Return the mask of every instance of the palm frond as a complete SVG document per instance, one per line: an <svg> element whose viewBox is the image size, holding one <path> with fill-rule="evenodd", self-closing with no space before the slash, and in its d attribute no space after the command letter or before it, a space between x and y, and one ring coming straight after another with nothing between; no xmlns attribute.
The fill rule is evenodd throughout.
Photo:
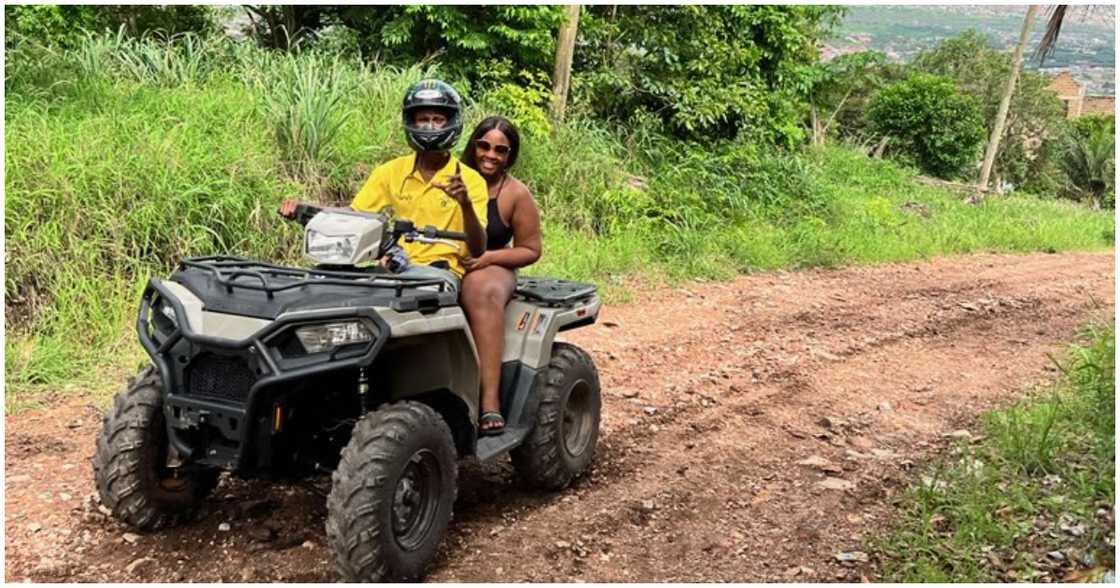
<svg viewBox="0 0 1120 588"><path fill-rule="evenodd" d="M1035 54L1038 58L1040 68L1044 63L1045 59L1052 56L1056 48L1056 42L1058 38L1069 7L1068 5L1057 5L1051 7L1049 11L1049 19L1046 31Z"/></svg>

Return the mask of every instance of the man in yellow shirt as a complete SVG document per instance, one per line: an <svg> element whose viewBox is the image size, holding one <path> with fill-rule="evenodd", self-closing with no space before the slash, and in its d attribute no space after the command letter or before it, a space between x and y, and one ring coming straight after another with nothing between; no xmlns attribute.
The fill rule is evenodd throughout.
<svg viewBox="0 0 1120 588"><path fill-rule="evenodd" d="M433 226L438 229L463 232L468 236L466 244L430 243L402 243L411 265L401 274L443 279L458 292L460 280L465 272L462 261L466 256L479 257L485 251L488 193L486 182L473 168L462 165L450 152L461 134L463 123L461 98L452 86L438 80L424 80L414 85L405 96L402 115L406 136L415 153L392 160L376 167L350 205L353 210L376 212L389 205L398 217L410 220L418 227ZM290 199L282 205L281 214L290 218L294 215L296 201Z"/></svg>

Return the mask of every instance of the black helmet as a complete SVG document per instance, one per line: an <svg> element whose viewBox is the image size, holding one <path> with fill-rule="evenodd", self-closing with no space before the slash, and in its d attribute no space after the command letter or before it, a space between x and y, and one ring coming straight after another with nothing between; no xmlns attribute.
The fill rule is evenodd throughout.
<svg viewBox="0 0 1120 588"><path fill-rule="evenodd" d="M408 143L417 152L443 151L450 150L456 143L462 131L463 123L461 97L452 86L440 80L428 79L414 84L407 92L403 102L402 117ZM445 111L449 122L441 129L425 129L417 128L414 123L414 112L425 108Z"/></svg>

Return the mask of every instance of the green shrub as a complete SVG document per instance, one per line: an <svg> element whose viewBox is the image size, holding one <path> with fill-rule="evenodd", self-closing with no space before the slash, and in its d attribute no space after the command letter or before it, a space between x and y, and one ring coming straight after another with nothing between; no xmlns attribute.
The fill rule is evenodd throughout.
<svg viewBox="0 0 1120 588"><path fill-rule="evenodd" d="M831 6L606 6L588 7L581 17L579 46L576 51L572 87L574 102L603 119L628 120L636 111L657 115L675 137L701 141L742 137L751 142L765 142L793 146L801 143L803 132L801 127L817 54L816 42L824 37L840 10Z"/></svg>
<svg viewBox="0 0 1120 588"><path fill-rule="evenodd" d="M542 73L522 72L518 82L502 82L486 93L485 97L478 110L482 113L499 113L514 122L527 141L535 141L546 140L552 130L548 110L552 96L548 75Z"/></svg>
<svg viewBox="0 0 1120 588"><path fill-rule="evenodd" d="M162 5L9 5L5 7L7 48L12 43L30 40L49 46L67 49L79 46L88 32L100 33L121 31L131 36L140 36L153 32L171 35L188 32L205 35L216 31L217 27L214 7L208 6Z"/></svg>
<svg viewBox="0 0 1120 588"><path fill-rule="evenodd" d="M915 74L905 81L887 87L874 98L868 111L868 117L879 133L890 137L903 156L911 158L925 173L944 178L958 177L976 163L984 136L983 122L975 99L959 94L951 79L923 74Z"/></svg>
<svg viewBox="0 0 1120 588"><path fill-rule="evenodd" d="M1090 201L1095 208L1114 208L1115 184L1115 117L1093 117L1076 118L1070 130L1061 161L1061 165L1068 183L1066 193L1079 200Z"/></svg>
<svg viewBox="0 0 1120 588"><path fill-rule="evenodd" d="M346 107L345 98L356 89L352 76L347 75L347 65L329 56L312 54L298 59L289 56L277 62L269 84L261 89L265 97L267 113L282 157L293 176L308 179L318 176L320 169L325 169L333 163L337 153L336 143L344 125L353 112Z"/></svg>
<svg viewBox="0 0 1120 588"><path fill-rule="evenodd" d="M1019 75L1000 145L993 167L993 177L1034 194L1056 194L1061 175L1056 165L1062 148L1061 137L1065 121L1065 107L1049 86L1051 78L1036 71L1024 70ZM976 99L981 108L985 129L985 137L990 136L1011 68L1011 52L1000 48L992 37L970 29L957 36L946 39L915 57L912 67L915 71L947 77L953 80L960 92Z"/></svg>

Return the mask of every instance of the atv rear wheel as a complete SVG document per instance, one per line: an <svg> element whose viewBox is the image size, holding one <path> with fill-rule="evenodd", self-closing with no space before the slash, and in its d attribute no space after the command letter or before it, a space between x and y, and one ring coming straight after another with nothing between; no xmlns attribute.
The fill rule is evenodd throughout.
<svg viewBox="0 0 1120 588"><path fill-rule="evenodd" d="M362 417L355 426L333 477L333 485L327 501L328 512L326 526L328 541L335 555L336 567L345 582L363 582L419 578L434 557L451 516L456 493L457 464L455 447L449 426L433 409L419 402L403 401L379 409Z"/></svg>
<svg viewBox="0 0 1120 588"><path fill-rule="evenodd" d="M111 510L114 517L140 530L149 531L176 524L193 516L201 502L217 485L220 470L187 470L167 467L169 448L159 376L153 366L149 366L130 381L126 389L115 397L113 406L104 414L102 431L98 434L93 464L95 481L102 503Z"/></svg>
<svg viewBox="0 0 1120 588"><path fill-rule="evenodd" d="M554 343L550 362L543 374L536 424L522 445L511 452L514 468L531 484L545 489L556 490L564 488L590 464L597 442L600 420L601 400L598 373L589 355L577 346L565 343Z"/></svg>

